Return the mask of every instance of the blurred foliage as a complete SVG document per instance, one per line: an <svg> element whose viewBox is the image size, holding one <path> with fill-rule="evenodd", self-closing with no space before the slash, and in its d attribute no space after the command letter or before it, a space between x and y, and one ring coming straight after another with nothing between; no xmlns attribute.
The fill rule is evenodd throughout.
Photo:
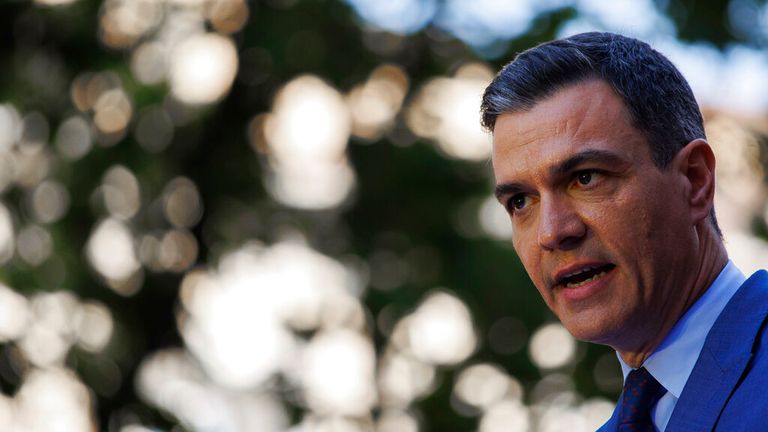
<svg viewBox="0 0 768 432"><path fill-rule="evenodd" d="M95 393L98 424L106 431L126 412L140 416L143 423L169 430L177 421L146 404L135 394L134 375L139 362L151 351L182 345L175 318L182 274L146 271L141 290L129 298L114 293L90 268L83 254L87 238L100 217L93 196L108 168L118 163L127 167L138 177L143 195L156 198L170 179L184 175L196 183L205 209L202 220L192 230L200 246L197 263L215 262L221 253L254 238L272 244L290 227L302 232L311 247L333 257L357 256L366 258L379 249L388 250L405 259L411 271L406 283L394 290L368 289L363 300L373 318L387 308L405 314L433 287L448 287L469 305L482 341L471 360L499 363L530 389L542 377L524 349L502 354L490 348L485 335L497 320L513 315L523 321L529 332L552 319L508 244L482 236L461 236L456 227L462 202L491 193L490 164L446 159L428 142L415 136L399 120L393 132L370 144L353 138L347 152L358 177L354 195L338 208L319 211L300 211L274 203L260 181L268 161L255 153L248 142L247 127L254 115L270 110L273 97L281 85L300 74L316 74L344 92L365 79L372 69L386 62L402 65L410 80L411 93L432 77L452 74L459 64L480 58L472 49L433 26L406 37L367 30L344 2L326 0L267 0L251 2L248 24L233 36L239 53L256 50L260 75L242 75L253 66L241 63L241 72L225 99L210 106L192 110L190 122L176 128L170 145L158 154L145 152L131 132L112 146L97 145L81 160L54 164L50 176L68 187L71 203L67 215L48 227L53 239L55 257L35 268L16 257L0 271L2 281L24 294L63 289L106 304L114 315L115 333L106 351L96 354L73 348L65 361ZM100 0L81 0L62 8L43 7L24 0L0 2L0 101L12 103L21 112L41 111L51 124L51 134L66 117L75 112L70 99L70 84L80 72L111 70L119 76L138 113L145 107L164 102L168 89L165 84L146 86L134 80L126 53L106 47L97 39ZM709 41L721 47L735 40L724 21L727 0L700 1L657 1L677 24L682 40ZM439 389L416 405L425 431L472 430L477 420L459 415L449 407L454 371L448 368L439 370ZM509 41L499 55L487 61L496 70L521 50L554 37L561 23L573 16L574 10L564 9L538 16L528 33ZM595 364L610 348L583 344L579 346L580 361L569 370L581 395L615 398L618 393L600 390L594 379ZM0 354L0 388L10 395L19 387L21 371L10 367L13 350L6 346ZM23 188L15 187L4 192L3 202L12 209L18 226L28 219ZM147 230L167 228L151 209L138 215L136 221ZM120 367L119 382L105 382L103 371L113 363ZM373 338L381 351L387 337L378 330ZM388 43L395 48L373 50L368 47ZM40 75L40 61L47 73Z"/></svg>

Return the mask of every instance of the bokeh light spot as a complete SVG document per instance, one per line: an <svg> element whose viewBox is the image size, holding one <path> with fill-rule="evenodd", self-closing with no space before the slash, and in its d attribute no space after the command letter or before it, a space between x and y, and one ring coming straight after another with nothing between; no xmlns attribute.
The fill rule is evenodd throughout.
<svg viewBox="0 0 768 432"><path fill-rule="evenodd" d="M141 44L133 51L130 64L132 73L138 81L146 85L153 85L160 84L166 77L168 66L168 53L165 46L159 42L149 41Z"/></svg>
<svg viewBox="0 0 768 432"><path fill-rule="evenodd" d="M10 213L4 205L0 203L0 264L7 262L14 255L15 247L15 232L13 226L12 218Z"/></svg>
<svg viewBox="0 0 768 432"><path fill-rule="evenodd" d="M454 389L456 396L465 403L478 408L487 408L503 399L509 391L510 387L510 378L499 366L491 364L477 364L463 369L458 376Z"/></svg>
<svg viewBox="0 0 768 432"><path fill-rule="evenodd" d="M73 3L78 0L34 0L35 3L46 6L65 6Z"/></svg>
<svg viewBox="0 0 768 432"><path fill-rule="evenodd" d="M90 150L92 146L92 138L90 124L81 116L76 115L68 118L62 122L57 131L55 138L55 146L59 153L66 159L72 161L78 160L87 154Z"/></svg>
<svg viewBox="0 0 768 432"><path fill-rule="evenodd" d="M0 107L0 151L7 151L11 149L21 137L22 132L20 115L14 106L9 104L2 104Z"/></svg>
<svg viewBox="0 0 768 432"><path fill-rule="evenodd" d="M216 30L221 33L228 34L234 33L240 31L247 22L249 15L249 7L245 0L217 0L209 3L207 14L208 19Z"/></svg>
<svg viewBox="0 0 768 432"><path fill-rule="evenodd" d="M168 221L174 226L180 228L189 228L194 226L201 219L203 212L203 208L202 201L195 183L189 179L184 177L179 177L170 181L166 187L163 194L163 207L164 213Z"/></svg>
<svg viewBox="0 0 768 432"><path fill-rule="evenodd" d="M139 270L139 264L134 248L132 235L128 227L121 221L109 218L99 223L93 231L86 246L86 254L89 262L97 272L105 278L119 284L112 287L124 287L118 283L129 280ZM117 289L118 292L124 295L132 295L135 291L133 286L125 286L125 290Z"/></svg>
<svg viewBox="0 0 768 432"><path fill-rule="evenodd" d="M415 417L407 412L393 409L393 410L384 410L377 421L375 432L417 432L420 430L418 421Z"/></svg>
<svg viewBox="0 0 768 432"><path fill-rule="evenodd" d="M0 341L4 342L19 338L27 328L29 320L29 305L27 299L10 288L0 283Z"/></svg>
<svg viewBox="0 0 768 432"><path fill-rule="evenodd" d="M35 225L29 225L20 230L17 237L17 250L19 255L24 261L33 266L37 266L41 264L51 255L53 248L53 242L51 236L45 228Z"/></svg>
<svg viewBox="0 0 768 432"><path fill-rule="evenodd" d="M354 87L347 96L350 112L352 116L353 134L359 137L369 140L376 140L393 125L395 117L399 112L408 89L409 81L405 71L398 65L386 64L376 68L365 83Z"/></svg>
<svg viewBox="0 0 768 432"><path fill-rule="evenodd" d="M374 378L375 356L371 340L351 330L337 330L319 334L311 340L304 353L303 382L307 399L315 411L345 415L364 415L373 407L377 399Z"/></svg>
<svg viewBox="0 0 768 432"><path fill-rule="evenodd" d="M272 113L256 124L263 127L262 133L266 140L272 175L267 182L268 189L277 200L294 207L309 209L321 209L335 207L345 199L354 184L355 176L345 156L345 151L351 128L348 109L340 93L315 76L302 76L286 84L277 95ZM258 150L260 143L252 141L260 135L251 130L252 145Z"/></svg>
<svg viewBox="0 0 768 432"><path fill-rule="evenodd" d="M463 361L473 352L477 343L469 310L461 300L454 296L444 292L436 292L426 298L413 314L410 321L408 331L409 345L415 356L423 361L436 364L453 364Z"/></svg>
<svg viewBox="0 0 768 432"><path fill-rule="evenodd" d="M409 34L419 30L429 23L438 10L436 0L392 0L383 2L374 0L346 0L363 20L374 26L391 32Z"/></svg>
<svg viewBox="0 0 768 432"><path fill-rule="evenodd" d="M166 271L179 272L185 271L195 263L198 253L198 246L196 238L186 230L175 229L169 231L164 234L158 245L157 256L159 267Z"/></svg>
<svg viewBox="0 0 768 432"><path fill-rule="evenodd" d="M21 338L17 343L27 359L33 364L39 367L46 367L62 364L73 341L73 317L79 301L70 292L62 291L56 292L37 294L32 298L30 307L31 315L30 324Z"/></svg>
<svg viewBox="0 0 768 432"><path fill-rule="evenodd" d="M127 94L120 88L106 91L99 96L94 106L94 123L98 130L105 134L117 134L121 133L126 129L133 114L133 109Z"/></svg>
<svg viewBox="0 0 768 432"><path fill-rule="evenodd" d="M555 369L566 365L574 360L576 352L576 341L560 323L551 323L544 325L535 331L531 338L529 349L530 357L534 364L543 369Z"/></svg>
<svg viewBox="0 0 768 432"><path fill-rule="evenodd" d="M381 358L378 382L382 398L383 406L405 408L414 400L429 393L435 383L436 373L434 366L420 361L407 354L388 352Z"/></svg>
<svg viewBox="0 0 768 432"><path fill-rule="evenodd" d="M460 67L453 78L436 78L427 82L417 94L407 113L406 119L409 127L416 135L435 140L438 148L448 156L454 158L478 161L488 159L491 148L491 136L481 129L479 107L482 93L493 77L493 73L485 64L469 63Z"/></svg>
<svg viewBox="0 0 768 432"><path fill-rule="evenodd" d="M68 212L70 201L70 196L68 190L62 183L51 180L46 180L36 186L31 195L29 202L29 206L32 214L37 221L44 224L50 224L58 221Z"/></svg>
<svg viewBox="0 0 768 432"><path fill-rule="evenodd" d="M82 383L72 371L59 368L44 369L35 369L26 377L16 397L16 430L28 432L75 431L95 431L96 427L90 408L92 402L88 388Z"/></svg>
<svg viewBox="0 0 768 432"><path fill-rule="evenodd" d="M341 264L300 244L281 243L268 248L255 244L247 245L224 256L215 270L189 272L182 283L181 298L184 307L179 319L180 331L191 352L199 358L204 368L214 381L231 388L251 388L261 385L282 369L300 381L303 371L292 367L298 348L291 329L311 330L323 325L338 329L340 325L360 326L359 319L338 319L347 313L338 310L340 304L360 301L351 297L352 289L346 270ZM355 307L344 307L355 315ZM337 319L323 318L330 315L337 315Z"/></svg>
<svg viewBox="0 0 768 432"><path fill-rule="evenodd" d="M479 432L527 432L531 430L531 415L529 409L516 399L501 401L491 406L481 419L479 427Z"/></svg>
<svg viewBox="0 0 768 432"><path fill-rule="evenodd" d="M84 349L90 352L100 352L108 343L112 335L114 325L112 316L108 308L102 304L97 302L88 302L80 305L75 314L74 323L76 334L78 344Z"/></svg>
<svg viewBox="0 0 768 432"><path fill-rule="evenodd" d="M486 234L493 238L504 241L510 241L512 237L512 227L510 218L502 205L493 197L489 197L483 200L478 210L478 218L480 226Z"/></svg>
<svg viewBox="0 0 768 432"><path fill-rule="evenodd" d="M163 2L151 0L107 0L102 4L100 22L100 39L104 44L113 48L126 48L132 45L143 35L159 24L161 19Z"/></svg>
<svg viewBox="0 0 768 432"><path fill-rule="evenodd" d="M105 173L101 189L102 194L106 208L110 215L116 219L125 220L129 219L134 216L139 209L141 204L141 196L140 187L137 179L131 171L124 166L118 165L112 167Z"/></svg>
<svg viewBox="0 0 768 432"><path fill-rule="evenodd" d="M235 47L231 40L218 34L209 33L190 37L176 48L172 55L169 76L172 94L179 100L187 104L195 105L212 103L220 99L228 92L236 74L238 65L238 59Z"/></svg>

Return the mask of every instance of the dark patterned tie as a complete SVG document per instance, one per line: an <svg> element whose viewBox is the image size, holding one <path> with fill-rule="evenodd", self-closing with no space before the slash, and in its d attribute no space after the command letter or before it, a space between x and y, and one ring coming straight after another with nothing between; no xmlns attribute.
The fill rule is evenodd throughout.
<svg viewBox="0 0 768 432"><path fill-rule="evenodd" d="M666 391L656 379L644 368L640 368L630 372L625 382L622 396L618 430L620 432L654 432L655 430L651 417L651 409L658 400Z"/></svg>

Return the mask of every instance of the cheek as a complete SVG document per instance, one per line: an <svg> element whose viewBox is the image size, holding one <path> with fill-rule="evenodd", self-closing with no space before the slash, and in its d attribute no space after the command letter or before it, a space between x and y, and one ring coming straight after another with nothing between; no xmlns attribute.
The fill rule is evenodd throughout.
<svg viewBox="0 0 768 432"><path fill-rule="evenodd" d="M528 214L526 218L515 218L510 216L510 220L512 231L511 237L513 246L518 255L521 259L525 256L537 253L538 244L537 237L537 223L533 214Z"/></svg>
<svg viewBox="0 0 768 432"><path fill-rule="evenodd" d="M608 240L612 243L620 244L634 242L638 235L644 236L647 230L647 226L650 220L646 206L641 205L641 200L618 197L610 201L606 201L604 205L597 206L584 209L583 215L591 229L599 233L603 240Z"/></svg>
<svg viewBox="0 0 768 432"><path fill-rule="evenodd" d="M678 234L668 232L664 233L659 232L659 227L666 226L659 220L660 212L647 205L646 195L638 193L622 195L608 205L602 206L601 211L594 211L590 217L590 226L595 233L600 246L610 259L614 261L634 278L639 277L648 262L658 255L657 247L658 237L665 237L670 239Z"/></svg>
<svg viewBox="0 0 768 432"><path fill-rule="evenodd" d="M512 242L513 248L526 269L530 275L533 266L536 264L535 254L535 245L531 243L526 232L519 229L513 229Z"/></svg>

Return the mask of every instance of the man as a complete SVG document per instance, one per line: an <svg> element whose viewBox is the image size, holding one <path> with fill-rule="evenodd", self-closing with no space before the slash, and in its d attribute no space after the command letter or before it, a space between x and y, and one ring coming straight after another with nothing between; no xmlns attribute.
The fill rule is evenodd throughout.
<svg viewBox="0 0 768 432"><path fill-rule="evenodd" d="M728 258L713 209L715 157L705 138L701 113L686 81L669 60L641 41L610 33L586 33L543 44L520 54L499 73L484 93L482 104L483 125L493 132L493 167L497 183L496 196L511 216L514 248L545 302L576 338L611 346L617 351L625 376L625 387L612 418L600 430L667 431L768 431L768 342L764 325L768 311L768 273L760 271L747 280Z"/></svg>

